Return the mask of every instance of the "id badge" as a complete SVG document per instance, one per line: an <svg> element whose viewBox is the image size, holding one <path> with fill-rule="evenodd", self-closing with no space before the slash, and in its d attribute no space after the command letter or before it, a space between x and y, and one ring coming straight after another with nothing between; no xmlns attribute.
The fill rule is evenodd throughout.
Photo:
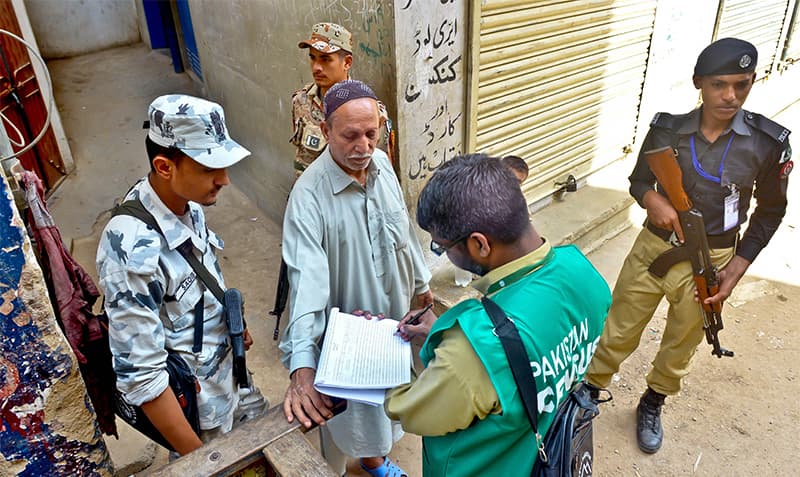
<svg viewBox="0 0 800 477"><path fill-rule="evenodd" d="M731 185L731 192L724 198L724 231L727 231L738 225L739 215L739 192L735 185Z"/></svg>

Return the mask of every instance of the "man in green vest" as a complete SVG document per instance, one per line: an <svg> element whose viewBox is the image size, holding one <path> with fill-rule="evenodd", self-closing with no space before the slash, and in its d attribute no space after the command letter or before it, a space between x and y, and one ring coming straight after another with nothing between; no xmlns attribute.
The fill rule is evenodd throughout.
<svg viewBox="0 0 800 477"><path fill-rule="evenodd" d="M582 379L596 347L612 299L606 282L575 246L553 247L536 232L529 219L527 204L513 173L498 159L481 154L458 156L442 166L433 176L420 194L417 213L418 225L432 235L431 250L438 255L445 254L457 266L481 276L472 286L496 302L517 326L529 357L538 392L540 434L545 435L553 420L558 406L574 385ZM424 476L530 475L537 454L535 439L499 338L493 332L493 325L479 299L464 300L437 319L431 311L426 312L417 325L406 324L412 311L397 326L402 337L428 336L419 354L426 368L412 383L388 391L385 406L388 416L401 422L405 430L423 436Z"/></svg>

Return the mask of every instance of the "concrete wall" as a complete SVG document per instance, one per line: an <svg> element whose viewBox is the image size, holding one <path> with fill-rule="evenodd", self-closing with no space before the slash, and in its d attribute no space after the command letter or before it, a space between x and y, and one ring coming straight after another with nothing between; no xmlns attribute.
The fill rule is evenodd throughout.
<svg viewBox="0 0 800 477"><path fill-rule="evenodd" d="M430 176L447 160L465 151L466 117L467 66L470 59L466 46L469 33L467 2L443 2L403 0L395 3L396 28L395 32L397 89L396 94L399 111L397 116L400 178L410 213L415 217L417 197ZM424 248L429 263L442 262ZM418 235L425 244L429 239L428 235L418 230Z"/></svg>
<svg viewBox="0 0 800 477"><path fill-rule="evenodd" d="M151 41L144 9L143 0L135 0L135 8L137 19L137 23L141 41L147 45L151 47Z"/></svg>
<svg viewBox="0 0 800 477"><path fill-rule="evenodd" d="M49 475L113 475L113 469L104 443L97 429L83 382L78 372L77 362L56 321L41 271L31 248L24 225L12 200L8 183L3 175L0 182L0 288L0 405L0 475L38 476Z"/></svg>
<svg viewBox="0 0 800 477"><path fill-rule="evenodd" d="M40 48L45 58L57 58L74 56L100 50L111 47L135 43L140 40L135 0L24 0Z"/></svg>
<svg viewBox="0 0 800 477"><path fill-rule="evenodd" d="M353 33L355 46L352 76L370 84L387 106L391 119L396 117L394 63L393 2L382 0L338 0L324 3L311 0L234 0L223 2L216 0L190 0L190 9L208 97L221 103L226 111L226 119L232 136L253 152L253 156L231 169L232 180L274 220L281 220L287 196L294 179L293 165L293 149L288 142L291 131L291 93L311 81L307 50L298 49L298 42L307 38L313 23L331 21L343 25Z"/></svg>
<svg viewBox="0 0 800 477"><path fill-rule="evenodd" d="M59 111L55 102L53 101L50 107L50 123L55 136L65 169L70 173L75 169L74 159L65 134ZM34 47L35 51L41 55L41 51L37 48L37 39L32 29L28 13L23 0L12 0L12 4L21 30L23 39ZM37 59L33 57L33 53L29 52L32 64L41 89L43 98L46 103L50 103L53 97L53 92L46 87L44 66Z"/></svg>
<svg viewBox="0 0 800 477"><path fill-rule="evenodd" d="M710 43L715 25L718 5L717 1L698 2L694 0L659 0L657 8L654 27L642 96L636 134L636 145L640 144L649 129L649 124L654 114L660 111L675 113L688 112L696 106L700 98L692 82L692 74L696 59L701 50Z"/></svg>

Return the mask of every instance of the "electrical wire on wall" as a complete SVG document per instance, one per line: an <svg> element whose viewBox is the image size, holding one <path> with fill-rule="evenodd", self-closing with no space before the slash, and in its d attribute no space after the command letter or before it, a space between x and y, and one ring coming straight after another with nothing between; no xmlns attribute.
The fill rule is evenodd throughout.
<svg viewBox="0 0 800 477"><path fill-rule="evenodd" d="M0 110L0 117L15 133L17 135L18 141L14 141L9 135L8 139L10 143L17 147L25 147L25 139L22 133L16 125L6 116ZM8 158L0 158L1 161ZM9 156L10 158L15 156Z"/></svg>
<svg viewBox="0 0 800 477"><path fill-rule="evenodd" d="M24 143L24 137L18 127L11 122L7 117L0 112L0 125L4 122L12 127L20 142L16 142L9 137L9 141L16 147L21 147L21 149L6 157L0 157L0 161L5 161L9 159L15 158L27 152L37 144L47 132L50 123L51 113L54 103L53 91L51 79L47 66L44 60L41 56L31 44L17 35L4 29L0 29L0 34L8 36L22 43L28 50L30 54L38 60L43 69L46 86L46 90L49 101L45 104L46 114L45 120L41 131L26 146Z"/></svg>

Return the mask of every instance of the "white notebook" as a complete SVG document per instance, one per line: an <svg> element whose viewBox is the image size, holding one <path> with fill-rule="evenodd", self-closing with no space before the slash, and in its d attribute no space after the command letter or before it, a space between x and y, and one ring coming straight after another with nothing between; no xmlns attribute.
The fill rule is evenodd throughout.
<svg viewBox="0 0 800 477"><path fill-rule="evenodd" d="M398 321L391 319L379 320L375 318L368 320L362 317L340 312L337 307L331 310L314 384L316 389L323 394L373 405L383 405L386 390L410 382L412 361L410 344L395 334Z"/></svg>

